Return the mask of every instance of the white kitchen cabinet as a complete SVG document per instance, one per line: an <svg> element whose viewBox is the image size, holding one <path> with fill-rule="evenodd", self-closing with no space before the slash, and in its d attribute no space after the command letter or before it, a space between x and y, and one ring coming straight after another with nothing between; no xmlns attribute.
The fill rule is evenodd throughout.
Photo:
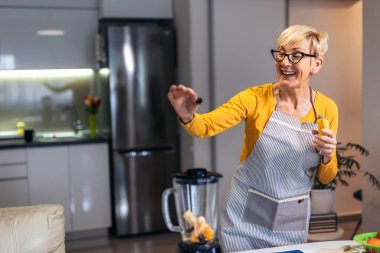
<svg viewBox="0 0 380 253"><path fill-rule="evenodd" d="M123 0L100 0L99 6L100 8L100 17L103 18L173 18L173 12L172 8L174 0L131 0L127 1Z"/></svg>
<svg viewBox="0 0 380 253"><path fill-rule="evenodd" d="M22 206L28 204L28 195L27 172L26 157L26 153L25 149L11 149L7 150L1 150L0 153L0 208L5 207Z"/></svg>
<svg viewBox="0 0 380 253"><path fill-rule="evenodd" d="M89 145L80 145L70 146L69 152L71 187L72 218L73 224L73 231L77 231L100 228L106 228L111 226L110 194L109 173L109 164L108 147L104 144L91 144Z"/></svg>
<svg viewBox="0 0 380 253"><path fill-rule="evenodd" d="M76 7L77 8L96 8L97 6L97 0L64 0L66 1L58 0L1 0L0 3L0 7L3 6L10 7L8 6L17 7L42 7L47 8L51 7L70 8Z"/></svg>
<svg viewBox="0 0 380 253"><path fill-rule="evenodd" d="M68 146L48 146L50 147L32 148L27 148L28 170L29 174L28 176L29 186L30 204L55 204L55 203L63 205L65 218L65 231L72 231L72 226L70 204L70 194L69 189L70 185L69 180L69 173Z"/></svg>
<svg viewBox="0 0 380 253"><path fill-rule="evenodd" d="M28 205L28 192L27 179L15 179L17 180L12 180L0 181L0 208L7 207L23 206Z"/></svg>
<svg viewBox="0 0 380 253"><path fill-rule="evenodd" d="M60 8L0 8L0 24L1 54L0 69L40 69L79 68L92 68L96 66L95 51L95 38L97 31L97 8ZM43 36L37 35L37 30L50 30L55 29L64 31L64 35L60 36Z"/></svg>
<svg viewBox="0 0 380 253"><path fill-rule="evenodd" d="M111 212L110 195L109 172L109 162L108 147L106 143L94 143L92 144L82 144L62 146L36 147L28 148L27 151L30 204L54 203L58 203L63 205L65 209L65 231L69 232L107 228L111 226Z"/></svg>
<svg viewBox="0 0 380 253"><path fill-rule="evenodd" d="M1 165L18 164L22 164L26 162L26 153L25 149L6 149L0 151L0 163Z"/></svg>

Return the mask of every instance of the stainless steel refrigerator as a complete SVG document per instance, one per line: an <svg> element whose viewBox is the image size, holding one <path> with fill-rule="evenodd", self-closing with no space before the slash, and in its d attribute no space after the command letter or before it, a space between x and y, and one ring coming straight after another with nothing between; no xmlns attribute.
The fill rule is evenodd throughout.
<svg viewBox="0 0 380 253"><path fill-rule="evenodd" d="M103 20L100 24L100 31L106 38L105 42L107 46L107 64L110 71L109 84L112 138L112 180L114 230L117 236L132 235L162 231L166 230L161 209L161 193L171 185L171 175L179 171L179 142L178 125L175 113L166 97L170 85L174 83L176 70L175 33L171 20Z"/></svg>

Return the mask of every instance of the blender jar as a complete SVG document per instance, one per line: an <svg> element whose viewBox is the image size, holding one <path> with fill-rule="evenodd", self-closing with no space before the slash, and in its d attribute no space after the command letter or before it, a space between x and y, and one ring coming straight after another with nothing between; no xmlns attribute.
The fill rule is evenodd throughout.
<svg viewBox="0 0 380 253"><path fill-rule="evenodd" d="M223 175L213 172L208 172L206 169L196 168L194 169L189 169L185 172L176 173L172 177L174 187L164 190L162 200L162 205L165 222L169 230L176 232L180 232L182 236L182 244L203 246L201 245L213 245L217 241L218 203L217 205L218 193L218 181ZM174 194L175 207L179 225L174 227L170 217L168 201L170 194Z"/></svg>

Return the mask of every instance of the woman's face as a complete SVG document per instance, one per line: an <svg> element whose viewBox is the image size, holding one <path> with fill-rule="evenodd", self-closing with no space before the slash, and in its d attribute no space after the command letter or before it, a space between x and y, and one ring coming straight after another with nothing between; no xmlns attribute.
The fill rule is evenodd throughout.
<svg viewBox="0 0 380 253"><path fill-rule="evenodd" d="M285 86L292 88L300 87L305 85L308 86L309 84L311 75L319 71L323 60L314 58L315 57L304 56L299 62L295 64L290 61L288 57L285 57L281 62L275 62L275 66L278 78L280 85ZM290 54L296 52L300 52L308 54L314 54L314 52L310 52L310 42L305 40L298 44L281 46L278 50L283 53Z"/></svg>

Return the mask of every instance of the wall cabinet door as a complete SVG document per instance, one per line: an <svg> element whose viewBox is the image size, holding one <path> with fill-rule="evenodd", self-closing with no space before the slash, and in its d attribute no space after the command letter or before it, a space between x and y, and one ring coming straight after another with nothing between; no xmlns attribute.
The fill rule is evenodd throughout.
<svg viewBox="0 0 380 253"><path fill-rule="evenodd" d="M0 69L46 69L69 68L92 68L96 65L95 54L95 37L97 29L97 9L73 9L31 8L0 8L0 18L1 60ZM64 30L64 35L60 36L41 36L36 33L40 30L50 30L53 29Z"/></svg>
<svg viewBox="0 0 380 253"><path fill-rule="evenodd" d="M1 0L0 2L0 6L5 6L10 7L8 6L19 7L38 7L49 8L53 7L64 8L96 8L97 6L97 0L64 0L66 1L58 0Z"/></svg>
<svg viewBox="0 0 380 253"><path fill-rule="evenodd" d="M100 14L99 12L101 18L172 18L173 16L172 10L173 0L127 0L129 1L121 0L100 0L99 4L100 10Z"/></svg>
<svg viewBox="0 0 380 253"><path fill-rule="evenodd" d="M69 147L69 152L71 183L72 211L73 231L101 228L106 228L111 226L110 194L109 173L109 163L108 148L107 144L91 144L89 145L74 145Z"/></svg>
<svg viewBox="0 0 380 253"><path fill-rule="evenodd" d="M68 151L68 147L60 147L32 148L27 149L28 165L28 171L30 202L31 205L38 204L57 203L63 205L65 210L64 212L65 216L65 231L72 231L69 187L69 170Z"/></svg>

